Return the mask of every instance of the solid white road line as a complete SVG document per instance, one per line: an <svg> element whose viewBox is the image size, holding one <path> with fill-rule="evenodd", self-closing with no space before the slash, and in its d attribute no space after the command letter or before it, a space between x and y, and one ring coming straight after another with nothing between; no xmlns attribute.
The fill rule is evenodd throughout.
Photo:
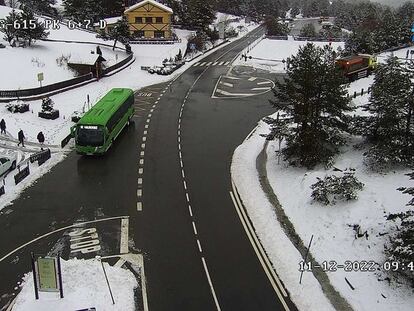
<svg viewBox="0 0 414 311"><path fill-rule="evenodd" d="M221 309L215 292L211 279L207 266L206 262L204 257L202 257L202 261L203 265L208 281L209 285L210 285L210 289L212 293L215 303L216 307L218 311L221 311Z"/></svg>
<svg viewBox="0 0 414 311"><path fill-rule="evenodd" d="M120 254L125 254L129 252L128 245L128 237L129 223L129 219L127 218L125 219L121 219L121 229L120 248Z"/></svg>
<svg viewBox="0 0 414 311"><path fill-rule="evenodd" d="M29 245L42 239L58 232L64 231L68 229L83 226L87 224L97 223L107 221L125 218L127 218L130 216L120 216L118 217L113 217L102 219L84 222L79 223L64 227L50 232L42 235L20 246L7 254L1 258L0 257L0 262L1 262L18 251Z"/></svg>
<svg viewBox="0 0 414 311"><path fill-rule="evenodd" d="M249 220L244 218L243 215L247 216L242 206L238 205L239 200L236 193L235 195L231 190L230 195L238 215L253 248L273 288L286 311L290 310L285 301L283 297L287 297L287 294L282 285L280 281L276 275L269 260L256 236L254 232L255 232L250 223ZM249 229L252 230L254 231L249 231ZM265 264L268 263L269 265Z"/></svg>
<svg viewBox="0 0 414 311"><path fill-rule="evenodd" d="M142 202L137 202L137 211L142 211L143 209L143 207Z"/></svg>
<svg viewBox="0 0 414 311"><path fill-rule="evenodd" d="M249 220L248 216L238 195L237 196L237 191L233 182L232 181L232 185L234 192L235 190L234 195L241 211L253 237L255 240L259 250L261 253L264 260L269 268L269 269L281 291L284 297L287 297L288 295L280 281L273 268L273 266L265 252L262 245L258 239L255 233L255 231L252 225Z"/></svg>

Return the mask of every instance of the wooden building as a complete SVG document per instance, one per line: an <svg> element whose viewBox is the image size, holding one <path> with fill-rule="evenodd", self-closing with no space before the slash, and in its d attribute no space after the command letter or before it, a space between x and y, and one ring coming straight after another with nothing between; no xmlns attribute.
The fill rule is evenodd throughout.
<svg viewBox="0 0 414 311"><path fill-rule="evenodd" d="M72 57L68 63L68 67L78 73L78 75L83 75L87 74L92 73L94 77L98 78L102 77L103 64L106 60L102 56L98 54L87 54L80 57Z"/></svg>
<svg viewBox="0 0 414 311"><path fill-rule="evenodd" d="M172 9L154 0L144 0L126 9L124 13L127 18L131 33L136 39L165 39L169 40L172 39L172 31L171 26L173 10Z"/></svg>

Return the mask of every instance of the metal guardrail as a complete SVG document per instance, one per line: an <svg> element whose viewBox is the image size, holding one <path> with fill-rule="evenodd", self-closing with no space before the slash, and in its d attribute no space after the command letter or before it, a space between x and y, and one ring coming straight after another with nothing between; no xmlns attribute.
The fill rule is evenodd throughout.
<svg viewBox="0 0 414 311"><path fill-rule="evenodd" d="M272 36L266 35L266 38L272 40L288 40L288 36L287 35L285 36Z"/></svg>
<svg viewBox="0 0 414 311"><path fill-rule="evenodd" d="M346 39L341 37L339 38L334 38L316 37L309 37L293 36L294 40L297 41L311 41L328 42L341 42L345 40Z"/></svg>
<svg viewBox="0 0 414 311"><path fill-rule="evenodd" d="M35 88L15 90L0 90L0 97L7 98L14 98L34 96L51 92L71 86L93 79L93 75L94 74L90 73L85 75L64 81L59 82L41 87Z"/></svg>

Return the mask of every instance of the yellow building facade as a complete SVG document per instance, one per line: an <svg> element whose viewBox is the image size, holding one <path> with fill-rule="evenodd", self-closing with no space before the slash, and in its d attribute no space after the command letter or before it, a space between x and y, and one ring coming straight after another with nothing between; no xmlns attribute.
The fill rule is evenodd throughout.
<svg viewBox="0 0 414 311"><path fill-rule="evenodd" d="M173 11L172 9L164 5L153 0L145 0L136 4L125 10L124 14L127 18L131 34L137 39L172 39L172 33L171 24Z"/></svg>

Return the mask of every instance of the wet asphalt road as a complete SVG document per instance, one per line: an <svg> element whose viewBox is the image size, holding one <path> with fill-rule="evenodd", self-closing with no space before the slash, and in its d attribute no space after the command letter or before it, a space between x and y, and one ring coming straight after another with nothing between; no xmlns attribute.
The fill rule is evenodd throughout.
<svg viewBox="0 0 414 311"><path fill-rule="evenodd" d="M166 88L165 84L150 87L151 95L143 101L140 97L136 102L140 109L134 124L121 135L107 155L99 158L81 157L73 153L25 192L0 217L0 258L17 247L42 234L82 221L125 215L130 216L130 251L143 253L147 283L149 310L217 310L202 261L204 257L221 310L284 310L255 254L239 219L229 194L231 190L230 164L233 151L245 138L260 118L274 112L267 101L272 94L236 99L212 99L211 95L220 76L226 74L229 68L225 66L191 67L168 88L154 110L148 128L145 128L148 111L157 96ZM68 242L63 231L36 242L0 262L0 308L12 298L13 289L23 273L30 270L29 251L44 254L62 252L67 255ZM99 225L102 248L96 255L114 255L119 253L119 231L113 221ZM225 47L205 58L202 62L231 61L247 46L247 42L264 32L260 29L249 36ZM180 141L193 217L189 214L179 157L177 128L181 105L187 95L186 105L182 113ZM137 211L137 188L142 190L143 211ZM144 131L147 131L144 162L140 164ZM193 233L193 220L197 225L197 234ZM196 243L201 240L202 252ZM296 308L287 300L292 311ZM138 182L142 177L142 187Z"/></svg>

